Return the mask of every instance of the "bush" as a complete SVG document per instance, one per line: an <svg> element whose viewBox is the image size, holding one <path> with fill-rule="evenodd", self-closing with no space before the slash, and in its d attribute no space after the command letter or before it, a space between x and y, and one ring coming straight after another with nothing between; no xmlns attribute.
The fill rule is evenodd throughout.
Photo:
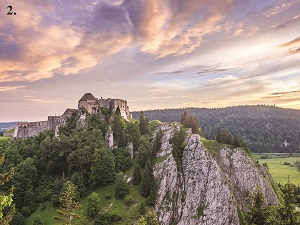
<svg viewBox="0 0 300 225"><path fill-rule="evenodd" d="M283 165L291 165L291 163L289 162L284 162Z"/></svg>
<svg viewBox="0 0 300 225"><path fill-rule="evenodd" d="M132 196L131 195L127 195L124 200L124 201L127 206L129 206L134 203L134 200Z"/></svg>
<svg viewBox="0 0 300 225"><path fill-rule="evenodd" d="M111 212L100 212L97 217L95 221L94 225L110 225L115 222L120 221L123 219L121 215L117 213Z"/></svg>
<svg viewBox="0 0 300 225"><path fill-rule="evenodd" d="M105 199L108 200L112 199L112 196L110 195L105 195Z"/></svg>
<svg viewBox="0 0 300 225"><path fill-rule="evenodd" d="M95 218L97 215L99 211L100 207L100 199L98 194L94 192L88 197L88 214L89 218Z"/></svg>
<svg viewBox="0 0 300 225"><path fill-rule="evenodd" d="M33 225L43 225L44 223L44 221L39 217L41 216L37 216L34 218Z"/></svg>
<svg viewBox="0 0 300 225"><path fill-rule="evenodd" d="M123 173L119 173L117 177L117 179L115 185L115 196L120 199L124 199L125 197L129 192L129 187L127 183Z"/></svg>
<svg viewBox="0 0 300 225"><path fill-rule="evenodd" d="M51 197L51 200L52 206L57 207L60 205L59 199L59 195L55 194Z"/></svg>
<svg viewBox="0 0 300 225"><path fill-rule="evenodd" d="M261 159L268 159L273 158L267 155L264 155L259 158Z"/></svg>
<svg viewBox="0 0 300 225"><path fill-rule="evenodd" d="M22 213L17 212L13 217L12 221L11 221L10 225L25 225L25 218L22 214Z"/></svg>

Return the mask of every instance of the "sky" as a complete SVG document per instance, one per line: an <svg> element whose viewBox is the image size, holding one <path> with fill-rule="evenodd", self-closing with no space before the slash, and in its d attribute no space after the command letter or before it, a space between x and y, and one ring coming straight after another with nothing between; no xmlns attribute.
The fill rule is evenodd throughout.
<svg viewBox="0 0 300 225"><path fill-rule="evenodd" d="M279 107L300 109L300 0L276 0L99 0L30 0L22 1L0 0L0 121L28 121L47 120L47 115L60 115L68 108L77 108L77 101L88 91L98 98L118 98L127 100L131 111L153 109L192 107L206 107L210 108L240 105L274 104ZM10 10L11 5L13 15L6 15Z"/></svg>

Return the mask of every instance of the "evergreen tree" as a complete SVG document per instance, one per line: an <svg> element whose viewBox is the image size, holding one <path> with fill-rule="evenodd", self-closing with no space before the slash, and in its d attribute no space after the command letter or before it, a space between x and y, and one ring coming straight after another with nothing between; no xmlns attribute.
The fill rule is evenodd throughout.
<svg viewBox="0 0 300 225"><path fill-rule="evenodd" d="M142 177L141 186L141 193L143 197L148 197L150 195L151 191L152 184L155 182L154 179L153 172L153 168L149 160L148 160L146 164L146 166Z"/></svg>
<svg viewBox="0 0 300 225"><path fill-rule="evenodd" d="M140 116L139 123L140 129L140 131L142 135L146 135L150 133L150 128L149 126L147 117L145 116L143 111L141 111Z"/></svg>
<svg viewBox="0 0 300 225"><path fill-rule="evenodd" d="M249 210L247 214L246 215L246 220L248 224L262 225L266 225L270 224L271 225L269 217L270 217L270 206L265 205L263 195L259 186L257 186L253 198L252 203L249 207Z"/></svg>
<svg viewBox="0 0 300 225"><path fill-rule="evenodd" d="M233 139L232 140L232 145L235 147L241 147L240 140L237 135L234 135Z"/></svg>
<svg viewBox="0 0 300 225"><path fill-rule="evenodd" d="M135 185L139 184L142 178L141 171L139 165L136 165L134 170L133 173L132 181L133 185Z"/></svg>
<svg viewBox="0 0 300 225"><path fill-rule="evenodd" d="M228 130L224 130L222 133L221 139L221 143L226 144L227 144L231 145L232 143L232 137L230 133L229 134Z"/></svg>
<svg viewBox="0 0 300 225"><path fill-rule="evenodd" d="M181 160L183 155L183 151L186 145L186 144L185 140L186 134L183 128L180 127L179 131L177 130L176 129L174 135L172 139L173 149L172 153L175 160L177 164L178 169L179 168L181 164Z"/></svg>
<svg viewBox="0 0 300 225"><path fill-rule="evenodd" d="M11 180L14 174L14 171L12 167L9 171L9 172L4 173L0 173L0 220L1 224L6 225L7 225L10 223L15 212L15 207L13 203L13 193L14 187L12 186L8 189L10 190L5 191L2 188L2 186L10 180ZM4 159L4 155L1 155L0 158L0 167L3 163ZM4 216L3 210L8 210L8 214L7 212Z"/></svg>
<svg viewBox="0 0 300 225"><path fill-rule="evenodd" d="M96 149L94 154L94 158L91 164L91 170L90 181L94 187L97 187L105 185L114 181L116 177L115 164L114 157L112 151L106 147L104 147L100 149Z"/></svg>
<svg viewBox="0 0 300 225"><path fill-rule="evenodd" d="M278 209L279 221L281 225L299 225L300 223L300 214L299 209L296 208L296 199L294 191L295 191L295 185L291 183L289 178L288 176L288 180L287 184L285 184L283 188L284 198L283 204L279 205Z"/></svg>
<svg viewBox="0 0 300 225"><path fill-rule="evenodd" d="M133 149L134 153L138 151L139 145L139 140L141 135L139 125L137 122L130 122L128 125L129 141L132 142L133 146Z"/></svg>
<svg viewBox="0 0 300 225"><path fill-rule="evenodd" d="M142 216L140 219L138 223L138 225L159 225L159 223L157 219L156 213L154 212L149 211L145 216L146 217Z"/></svg>
<svg viewBox="0 0 300 225"><path fill-rule="evenodd" d="M119 173L117 176L116 182L115 185L115 196L120 199L124 199L125 197L129 192L129 187L126 180L125 179L124 175L123 173Z"/></svg>
<svg viewBox="0 0 300 225"><path fill-rule="evenodd" d="M152 159L152 148L151 144L147 135L142 135L140 138L140 142L139 147L137 161L142 169L143 168L144 168L146 164L147 160Z"/></svg>
<svg viewBox="0 0 300 225"><path fill-rule="evenodd" d="M158 131L154 140L153 147L152 155L155 156L156 152L158 152L160 150L161 146L161 142L163 134L160 128L159 131Z"/></svg>
<svg viewBox="0 0 300 225"><path fill-rule="evenodd" d="M222 133L221 128L218 128L217 130L216 141L219 143L223 142L222 141Z"/></svg>
<svg viewBox="0 0 300 225"><path fill-rule="evenodd" d="M156 186L154 182L151 184L151 186L150 193L147 199L147 205L151 206L155 206L156 200Z"/></svg>
<svg viewBox="0 0 300 225"><path fill-rule="evenodd" d="M132 166L132 162L128 148L118 147L118 148L113 151L113 152L115 159L115 167L117 172L121 172L122 171L124 172Z"/></svg>
<svg viewBox="0 0 300 225"><path fill-rule="evenodd" d="M44 225L44 221L39 217L41 216L37 216L34 218L33 225Z"/></svg>
<svg viewBox="0 0 300 225"><path fill-rule="evenodd" d="M87 211L89 218L96 218L96 217L98 214L100 210L100 199L98 194L94 192L88 197L88 206Z"/></svg>
<svg viewBox="0 0 300 225"><path fill-rule="evenodd" d="M146 209L143 201L142 201L139 208L139 213L142 215L144 215L146 211Z"/></svg>
<svg viewBox="0 0 300 225"><path fill-rule="evenodd" d="M79 210L80 206L79 202L76 201L76 188L72 182L68 181L67 181L64 186L67 188L61 193L60 201L61 205L59 209L57 211L59 215L54 218L64 223L65 224L72 224L72 221L74 217L80 218L79 214L76 212Z"/></svg>
<svg viewBox="0 0 300 225"><path fill-rule="evenodd" d="M122 143L122 136L124 125L122 121L122 117L120 115L116 114L115 113L113 120L112 131L113 129L113 134L115 142L117 145L121 145Z"/></svg>
<svg viewBox="0 0 300 225"><path fill-rule="evenodd" d="M192 129L192 133L197 134L199 134L200 133L199 122L197 118L193 113L185 111L185 112L181 114L181 116L180 123L185 126L185 127L190 128Z"/></svg>

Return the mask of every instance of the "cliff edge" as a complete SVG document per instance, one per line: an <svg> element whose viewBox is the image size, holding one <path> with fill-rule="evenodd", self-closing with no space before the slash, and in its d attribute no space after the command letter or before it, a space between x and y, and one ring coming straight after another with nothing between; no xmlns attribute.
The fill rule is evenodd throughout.
<svg viewBox="0 0 300 225"><path fill-rule="evenodd" d="M213 154L209 150L204 147L199 135L188 133L186 140L187 144L183 151L182 161L179 166L172 154L172 146L170 143L175 130L180 128L175 124L164 124L159 126L156 130L160 129L164 132L161 149L157 154L160 162L155 165L154 170L154 174L158 183L157 199L155 208L161 224L171 224L188 225L201 224L205 225L228 224L242 224L243 219L243 215L247 210L252 194L258 185L261 187L266 202L274 205L278 204L277 196L273 188L273 181L265 166L261 166L256 162L241 148L235 148L223 147Z"/></svg>

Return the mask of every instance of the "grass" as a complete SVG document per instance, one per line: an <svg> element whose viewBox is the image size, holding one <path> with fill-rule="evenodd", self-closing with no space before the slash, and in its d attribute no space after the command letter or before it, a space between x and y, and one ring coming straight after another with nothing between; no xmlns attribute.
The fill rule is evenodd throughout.
<svg viewBox="0 0 300 225"><path fill-rule="evenodd" d="M113 224L124 225L135 224L138 220L140 216L139 211L139 206L142 201L146 201L140 194L139 186L130 185L130 194L134 200L134 202L131 206L127 206L124 201L125 200L115 198L114 193L114 184L113 184L94 190L99 196L101 200L101 211L115 212L123 216L123 220ZM52 206L51 202L46 202L39 205L38 209L29 217L27 219L25 225L32 225L35 217L40 217L44 222L44 224L51 225L55 225L59 223L54 218L55 215L58 215L56 211L58 208ZM93 222L87 218L88 197L89 195L80 200L81 206L80 211L81 219L74 219L74 224L78 223L83 225L86 224L93 224ZM47 207L43 207L44 204Z"/></svg>
<svg viewBox="0 0 300 225"><path fill-rule="evenodd" d="M54 218L53 215L56 215L56 212L57 208L53 207L51 203L52 202L47 202L40 204L36 211L26 220L25 224L28 225L32 225L35 217L40 217L44 222L44 224L51 225L57 224L57 222ZM44 209L43 205L47 206Z"/></svg>
<svg viewBox="0 0 300 225"><path fill-rule="evenodd" d="M213 157L214 158L218 156L219 155L219 151L223 148L225 147L232 148L232 146L224 144L218 143L217 141L213 140L207 140L203 137L201 137L201 140L203 145Z"/></svg>
<svg viewBox="0 0 300 225"><path fill-rule="evenodd" d="M15 129L16 128L12 128L8 130L7 129L6 133L14 133Z"/></svg>
<svg viewBox="0 0 300 225"><path fill-rule="evenodd" d="M140 205L143 200L146 206L146 199L141 196L140 191L140 185L129 185L129 195L131 195L134 201L133 205L127 206L123 199L117 199L114 195L114 184L109 185L96 189L92 192L98 193L101 203L100 202L102 212L106 210L109 212L119 213L123 217L123 221L116 222L113 224L120 225L127 225L136 224L140 217L139 210ZM51 202L47 202L39 205L38 209L26 220L26 225L32 225L35 217L38 216L44 220L44 224L51 225L56 225L59 223L54 218L55 215L58 215L56 211L58 209L52 206ZM93 221L89 220L87 215L88 201L88 196L92 193L89 193L86 197L82 198L80 202L81 206L80 211L81 219L74 219L74 224L87 225L93 224ZM129 177L132 175L136 162L135 159L131 168L124 173ZM42 211L43 205L47 206Z"/></svg>
<svg viewBox="0 0 300 225"><path fill-rule="evenodd" d="M300 185L300 174L297 170L297 168L293 166L296 161L300 161L300 156L299 154L295 154L292 156L289 155L284 153L267 153L269 154L264 153L260 154L256 153L252 153L254 159L259 160L260 164L266 163L268 165L269 171L271 174L275 182L283 184L287 183L288 177L289 176L290 177L290 181L296 185ZM269 159L261 159L259 158L264 155L268 155ZM292 164L290 165L284 165L284 162Z"/></svg>
<svg viewBox="0 0 300 225"><path fill-rule="evenodd" d="M155 160L155 164L160 163L166 160L172 153L168 153L170 154L166 154L165 156L160 157L156 157Z"/></svg>
<svg viewBox="0 0 300 225"><path fill-rule="evenodd" d="M0 136L0 142L5 142L10 140L10 137L8 137Z"/></svg>

